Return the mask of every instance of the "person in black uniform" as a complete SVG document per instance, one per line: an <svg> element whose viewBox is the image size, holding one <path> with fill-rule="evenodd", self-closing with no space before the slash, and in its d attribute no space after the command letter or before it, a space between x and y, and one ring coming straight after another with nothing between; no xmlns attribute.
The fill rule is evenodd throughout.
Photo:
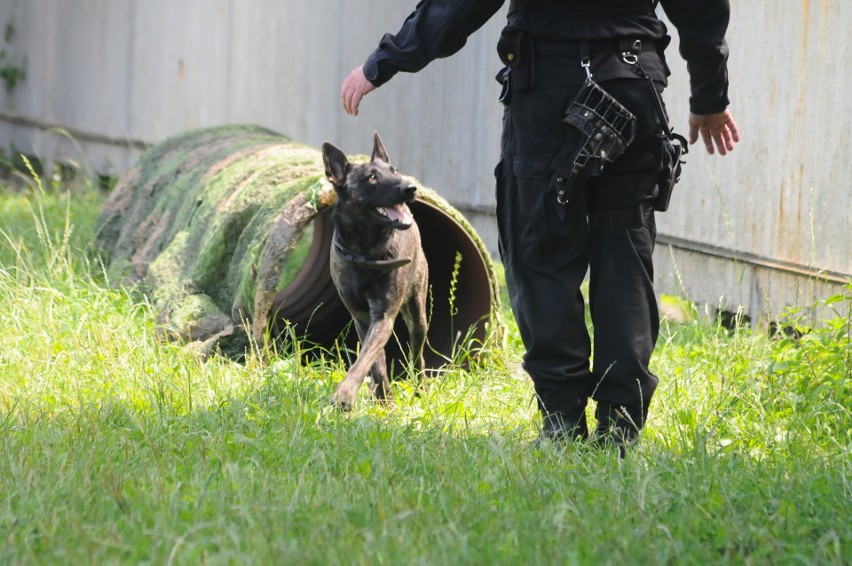
<svg viewBox="0 0 852 566"><path fill-rule="evenodd" d="M533 382L544 424L537 441L587 438L586 405L590 398L596 402L596 442L618 445L621 456L643 427L658 379L648 370L660 323L653 285L652 253L656 234L653 208L663 151L663 110L657 94L666 86L668 73L664 51L670 39L652 0L511 0L497 51L506 67L497 75L503 86L504 111L500 161L495 171L499 245L512 307L526 351L523 365ZM725 38L730 12L729 0L661 0L663 10L680 34L680 52L687 62L691 88L689 126L690 144L701 138L708 153L732 151L740 135L728 107L727 46ZM353 70L340 87L345 111L356 116L362 97L400 72L417 72L433 60L451 55L463 47L467 38L497 12L504 0L421 0L396 35L386 34L364 64ZM564 112L587 78L585 62L595 81L636 117L634 138L620 157L572 187L567 204L557 201L559 157L570 154L579 137L562 122ZM588 269L593 342L586 327L580 286Z"/></svg>

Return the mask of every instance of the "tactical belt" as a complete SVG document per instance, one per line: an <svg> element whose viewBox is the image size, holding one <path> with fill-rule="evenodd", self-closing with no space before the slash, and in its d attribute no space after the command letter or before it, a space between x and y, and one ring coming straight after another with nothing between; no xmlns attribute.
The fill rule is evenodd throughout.
<svg viewBox="0 0 852 566"><path fill-rule="evenodd" d="M511 23L519 23L529 21L539 21L546 19L565 17L589 19L595 19L640 16L653 14L656 2L638 2L634 0L596 0L592 2L586 1L582 2L561 0L511 0L509 4L508 16Z"/></svg>

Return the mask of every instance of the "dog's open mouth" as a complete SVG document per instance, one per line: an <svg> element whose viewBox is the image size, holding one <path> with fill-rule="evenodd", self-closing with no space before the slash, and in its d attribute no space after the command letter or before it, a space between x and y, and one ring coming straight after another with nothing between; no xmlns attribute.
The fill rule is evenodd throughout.
<svg viewBox="0 0 852 566"><path fill-rule="evenodd" d="M397 229L407 229L413 224L413 218L406 204L401 203L396 205L383 207L377 207L375 210L378 215Z"/></svg>

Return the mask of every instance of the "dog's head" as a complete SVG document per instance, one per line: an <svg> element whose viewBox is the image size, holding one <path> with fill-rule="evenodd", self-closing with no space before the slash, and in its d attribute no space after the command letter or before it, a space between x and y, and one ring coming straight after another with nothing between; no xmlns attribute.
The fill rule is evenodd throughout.
<svg viewBox="0 0 852 566"><path fill-rule="evenodd" d="M351 163L340 149L329 143L323 143L322 152L326 175L338 195L336 207L346 209L348 216L361 216L361 221L387 225L393 228L403 230L412 226L413 218L407 204L415 201L416 187L403 179L391 164L378 133L374 133L374 146L370 163Z"/></svg>

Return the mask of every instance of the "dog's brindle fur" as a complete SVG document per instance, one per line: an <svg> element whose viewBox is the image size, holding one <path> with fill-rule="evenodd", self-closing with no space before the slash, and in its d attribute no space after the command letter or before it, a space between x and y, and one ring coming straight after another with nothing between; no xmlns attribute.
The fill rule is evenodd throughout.
<svg viewBox="0 0 852 566"><path fill-rule="evenodd" d="M370 163L351 163L337 147L324 143L322 149L326 175L337 193L337 199L331 213L335 232L330 264L332 278L343 302L352 316L361 344L360 354L336 390L332 402L343 410L351 409L359 389L369 371L371 378L371 390L377 400L389 400L390 393L385 347L392 335L396 316L401 313L407 326L414 363L421 374L425 368L423 354L426 337L426 304L428 268L421 246L420 233L407 205L415 199L416 187L403 180L391 164L378 134L374 134L374 147Z"/></svg>

